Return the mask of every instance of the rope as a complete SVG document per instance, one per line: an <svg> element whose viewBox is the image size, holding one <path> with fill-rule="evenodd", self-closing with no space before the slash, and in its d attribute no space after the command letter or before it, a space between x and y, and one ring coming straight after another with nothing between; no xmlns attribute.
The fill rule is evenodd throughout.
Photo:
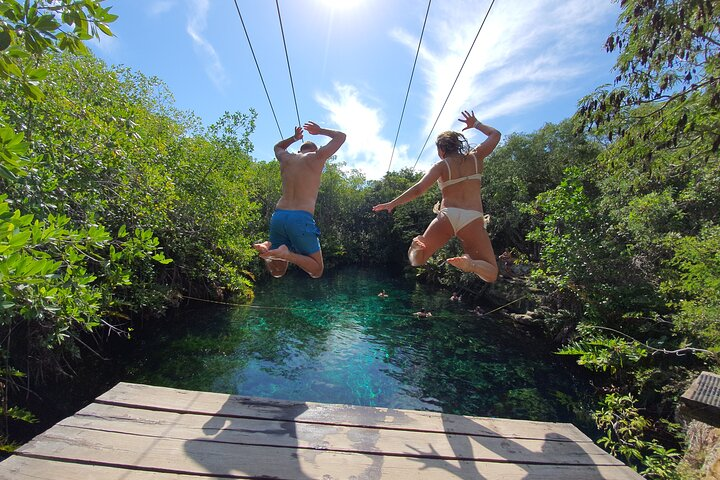
<svg viewBox="0 0 720 480"><path fill-rule="evenodd" d="M523 299L527 298L527 296L522 296L508 303L483 314L484 315L488 315L495 312L500 310L510 305Z"/></svg>
<svg viewBox="0 0 720 480"><path fill-rule="evenodd" d="M480 297L482 294L487 288L488 284L486 283L481 287L480 291L476 291L469 288L463 285L459 285L458 290L464 291L470 293L474 297Z"/></svg>
<svg viewBox="0 0 720 480"><path fill-rule="evenodd" d="M242 16L238 5L237 0L234 0L235 6L248 42L252 55L264 89L267 98L281 138L284 138L272 103L263 77L248 33Z"/></svg>
<svg viewBox="0 0 720 480"><path fill-rule="evenodd" d="M402 111L393 146L387 172L388 172L389 174L395 150L407 103L410 90L412 83L420 49L431 4L432 0L429 0L421 32L412 69L411 74L404 101Z"/></svg>
<svg viewBox="0 0 720 480"><path fill-rule="evenodd" d="M261 306L221 301L205 299L186 295L179 295L184 299L207 303L261 310L274 310L297 311L301 311L320 312L320 310L313 308L278 307L266 306ZM343 311L333 313L358 315L369 314L381 315L385 317L390 317L407 318L409 314L396 314L377 312L365 312ZM496 312L527 297L525 295L483 314L484 315L488 315ZM462 314L457 316L478 316L476 315Z"/></svg>
<svg viewBox="0 0 720 480"><path fill-rule="evenodd" d="M298 106L295 92L293 79L291 71L289 57L285 38L282 20L280 11L279 2L280 1L276 0L276 5L278 16L281 32L286 59L289 74L293 96L298 123L298 127L301 125Z"/></svg>
<svg viewBox="0 0 720 480"><path fill-rule="evenodd" d="M494 4L494 0L492 0L490 5L476 35L464 60L447 96L429 133L412 169L414 169L418 162L430 138L445 107L456 84L473 48L478 37L485 23Z"/></svg>
<svg viewBox="0 0 720 480"><path fill-rule="evenodd" d="M262 310L278 310L293 311L320 312L320 310L313 308L283 307L261 306L252 305L220 301L204 299L190 296L180 295L185 299L203 302L223 305L228 306L239 307ZM375 314L390 317L407 318L409 314L395 314L376 312L337 311L332 313L343 314L361 315L364 314Z"/></svg>

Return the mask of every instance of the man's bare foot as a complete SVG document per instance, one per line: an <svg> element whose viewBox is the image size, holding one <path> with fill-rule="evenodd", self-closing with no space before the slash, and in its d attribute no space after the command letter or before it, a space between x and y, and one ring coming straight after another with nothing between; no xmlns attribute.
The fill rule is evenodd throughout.
<svg viewBox="0 0 720 480"><path fill-rule="evenodd" d="M254 244L253 243L253 248L257 250L260 254L264 254L268 252L270 249L271 245L270 241L264 241L266 242L262 242Z"/></svg>
<svg viewBox="0 0 720 480"><path fill-rule="evenodd" d="M291 253L286 245L280 245L278 248L270 250L260 254L260 257L266 260L277 260L288 261L288 255Z"/></svg>

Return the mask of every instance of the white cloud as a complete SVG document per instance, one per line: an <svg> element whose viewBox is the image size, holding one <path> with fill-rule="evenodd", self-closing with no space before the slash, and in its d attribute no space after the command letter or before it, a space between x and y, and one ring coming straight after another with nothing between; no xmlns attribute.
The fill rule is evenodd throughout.
<svg viewBox="0 0 720 480"><path fill-rule="evenodd" d="M150 16L155 16L163 14L169 11L174 7L176 2L173 0L160 0L149 3L147 6L147 11Z"/></svg>
<svg viewBox="0 0 720 480"><path fill-rule="evenodd" d="M382 137L381 132L385 122L380 109L367 105L356 87L348 85L335 84L333 93L319 93L315 95L317 102L329 112L330 120L340 130L347 134L347 140L339 155L340 159L346 161L349 167L359 169L369 179L379 179L387 172L393 148L393 142ZM408 145L397 145L393 154L392 169L395 170L409 164Z"/></svg>
<svg viewBox="0 0 720 480"><path fill-rule="evenodd" d="M101 34L99 39L95 38L88 41L88 44L91 48L100 53L111 58L115 56L121 47L121 43L116 36L111 37ZM112 23L110 27L112 30Z"/></svg>
<svg viewBox="0 0 720 480"><path fill-rule="evenodd" d="M495 119L517 113L532 106L541 105L573 90L578 80L592 68L590 59L602 46L589 44L588 30L605 26L608 19L617 15L617 7L607 2L590 2L583 0L505 0L494 4L432 135L456 124L459 112L465 109L473 109L480 119L489 123ZM418 63L422 76L416 87L426 89L424 138L434 123L482 21L491 1L460 0L433 4L431 8L432 22L428 22ZM419 38L396 28L390 36L408 48L408 53L415 54ZM418 168L426 168L434 159L434 152L425 152Z"/></svg>
<svg viewBox="0 0 720 480"><path fill-rule="evenodd" d="M517 112L527 108L545 103L550 99L557 96L557 92L550 87L538 85L527 85L513 91L504 96L498 101L489 106L483 113L490 118L494 118L511 113Z"/></svg>
<svg viewBox="0 0 720 480"><path fill-rule="evenodd" d="M209 7L209 0L188 0L188 22L186 27L186 31L191 38L193 42L195 50L198 55L205 64L205 70L207 74L218 89L222 90L224 86L228 84L228 79L223 65L214 47L203 35L207 25L207 15Z"/></svg>

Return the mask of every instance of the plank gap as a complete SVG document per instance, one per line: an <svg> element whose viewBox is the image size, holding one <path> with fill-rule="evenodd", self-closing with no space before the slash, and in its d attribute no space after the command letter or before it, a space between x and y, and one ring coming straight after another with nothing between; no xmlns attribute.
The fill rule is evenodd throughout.
<svg viewBox="0 0 720 480"><path fill-rule="evenodd" d="M503 463L521 465L566 466L576 466L580 467L587 466L622 466L613 461L612 463L595 462L589 463L569 463L565 462L516 460L504 458L500 459L485 457L469 457L465 456L403 452L382 452L358 449L341 449L318 446L285 445L257 442L227 441L210 438L206 439L199 438L191 439L165 435L161 437L154 435L135 433L116 430L87 427L79 427L70 425L64 427L84 431L92 431L146 438L168 439L184 442L193 442L230 445L239 445L272 448L278 448L290 450L300 450L337 453L353 455L353 454L369 456L406 458L429 459L452 461L462 461L486 463Z"/></svg>
<svg viewBox="0 0 720 480"><path fill-rule="evenodd" d="M377 425L367 425L352 423L325 422L314 420L305 420L294 417L277 417L220 413L215 413L207 411L193 410L137 404L96 399L94 403L103 405L123 407L141 410L155 411L191 415L221 418L274 421L299 423L311 425L318 425L359 428L373 430L404 431L422 433L449 433L449 432L436 429L426 429L409 427ZM450 434L473 437L496 438L509 438L497 433L473 433L454 432ZM563 438L544 438L543 441L548 441L570 443L584 443L595 444L591 439L576 440L565 437ZM528 437L516 435L511 439L526 440L540 440L536 437Z"/></svg>

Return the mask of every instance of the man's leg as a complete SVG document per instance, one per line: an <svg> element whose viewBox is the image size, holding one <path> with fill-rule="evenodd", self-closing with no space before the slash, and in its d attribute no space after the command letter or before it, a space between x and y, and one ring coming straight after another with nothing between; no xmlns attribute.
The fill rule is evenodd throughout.
<svg viewBox="0 0 720 480"><path fill-rule="evenodd" d="M267 269L274 278L279 278L285 275L288 266L288 262L284 260L269 258L268 253L272 245L270 241L266 241L252 245L260 253L260 257L265 260Z"/></svg>
<svg viewBox="0 0 720 480"><path fill-rule="evenodd" d="M266 266L271 275L275 278L280 278L286 274L288 266L288 262L283 260L271 259L273 260L266 259Z"/></svg>
<svg viewBox="0 0 720 480"><path fill-rule="evenodd" d="M313 278L318 278L322 276L324 269L324 263L321 251L306 255L291 252L286 245L281 245L276 249L268 250L267 252L260 255L263 258L271 258L275 261L284 261L287 266L288 262L296 265L308 273Z"/></svg>

